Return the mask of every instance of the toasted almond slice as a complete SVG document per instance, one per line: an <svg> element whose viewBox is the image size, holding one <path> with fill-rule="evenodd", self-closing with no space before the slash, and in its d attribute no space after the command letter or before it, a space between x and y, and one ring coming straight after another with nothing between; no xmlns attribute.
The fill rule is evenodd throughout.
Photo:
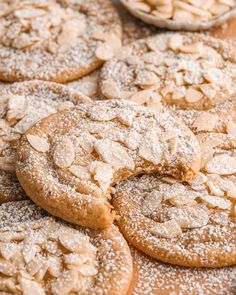
<svg viewBox="0 0 236 295"><path fill-rule="evenodd" d="M216 97L217 93L216 89L214 88L212 84L203 84L199 86L202 92L210 99L214 99Z"/></svg>
<svg viewBox="0 0 236 295"><path fill-rule="evenodd" d="M191 22L194 18L194 17L193 13L184 10L179 8L175 8L174 10L173 17L174 20L191 20Z"/></svg>
<svg viewBox="0 0 236 295"><path fill-rule="evenodd" d="M170 238L174 238L182 234L182 232L181 228L178 223L174 220L169 220L169 221L162 223L156 224L156 226L151 228L149 231L154 235L158 237L167 238L172 239Z"/></svg>
<svg viewBox="0 0 236 295"><path fill-rule="evenodd" d="M198 101L202 99L203 97L203 96L202 92L198 91L193 88L192 89L191 87L187 89L185 94L185 98L187 102L193 103Z"/></svg>
<svg viewBox="0 0 236 295"><path fill-rule="evenodd" d="M230 8L229 6L224 4L218 3L214 3L209 9L210 12L215 15L219 15L224 13L228 11Z"/></svg>
<svg viewBox="0 0 236 295"><path fill-rule="evenodd" d="M168 41L168 46L171 50L175 51L182 47L183 43L183 36L179 34L175 34L171 35L171 36Z"/></svg>
<svg viewBox="0 0 236 295"><path fill-rule="evenodd" d="M15 272L15 268L13 264L12 264L8 261L2 258L0 258L0 273L7 276L13 276Z"/></svg>
<svg viewBox="0 0 236 295"><path fill-rule="evenodd" d="M53 257L49 257L48 262L49 263L48 270L50 274L54 277L59 277L61 273L62 262L60 258L55 256L51 256Z"/></svg>
<svg viewBox="0 0 236 295"><path fill-rule="evenodd" d="M95 149L97 152L101 157L103 161L109 164L116 169L128 168L129 169L134 169L134 164L133 159L129 155L124 147L118 143L110 140L108 139L102 139L97 142L95 146Z"/></svg>
<svg viewBox="0 0 236 295"><path fill-rule="evenodd" d="M49 151L50 147L50 145L47 139L48 138L40 137L37 135L28 134L26 135L27 139L31 145L36 151L41 152L45 152Z"/></svg>
<svg viewBox="0 0 236 295"><path fill-rule="evenodd" d="M44 290L41 286L41 285L36 282L23 277L19 277L19 281L20 285L23 295L33 295L31 294L38 295L46 295L45 291Z"/></svg>
<svg viewBox="0 0 236 295"><path fill-rule="evenodd" d="M222 155L218 155L211 159L205 166L206 171L209 173L213 173L221 175L231 175L235 173L236 173L236 158L228 155L226 154L220 154Z"/></svg>
<svg viewBox="0 0 236 295"><path fill-rule="evenodd" d="M109 99L113 99L120 98L121 92L117 85L113 82L109 82L107 81L102 84L102 91L103 95L104 95Z"/></svg>
<svg viewBox="0 0 236 295"><path fill-rule="evenodd" d="M78 278L77 274L75 270L69 270L64 272L63 272L61 276L54 280L51 285L51 291L53 295L66 295L71 293L75 285Z"/></svg>
<svg viewBox="0 0 236 295"><path fill-rule="evenodd" d="M65 168L70 167L74 160L75 156L75 152L73 143L69 138L65 137L63 138L61 138L57 143L55 147L53 155L54 163L60 168Z"/></svg>
<svg viewBox="0 0 236 295"><path fill-rule="evenodd" d="M182 9L191 13L198 16L209 19L211 17L211 13L207 11L206 11L203 9L190 5L182 1L174 1L174 7L176 7Z"/></svg>
<svg viewBox="0 0 236 295"><path fill-rule="evenodd" d="M25 245L22 254L23 252L24 261L25 259L26 264L30 262L35 256L36 254L40 249L40 247L36 245Z"/></svg>
<svg viewBox="0 0 236 295"><path fill-rule="evenodd" d="M160 140L158 136L155 132L149 132L149 133L145 135L143 139L139 148L139 156L148 161L156 165L161 163L163 152L160 146L161 145Z"/></svg>
<svg viewBox="0 0 236 295"><path fill-rule="evenodd" d="M172 206L169 210L168 215L171 219L173 219L179 224L181 228L190 229L202 227L208 224L209 217L208 216L207 210L205 210L199 206L199 207L194 208L194 207L185 206L181 208L173 207Z"/></svg>
<svg viewBox="0 0 236 295"><path fill-rule="evenodd" d="M90 179L90 174L88 168L86 167L75 165L73 165L68 168L68 169L71 173L82 180L85 179Z"/></svg>
<svg viewBox="0 0 236 295"><path fill-rule="evenodd" d="M109 44L105 43L101 45L97 48L97 49L95 53L97 58L104 61L107 61L113 58L114 54L113 48L109 45Z"/></svg>
<svg viewBox="0 0 236 295"><path fill-rule="evenodd" d="M223 210L227 210L231 208L232 205L230 201L224 198L219 197L215 196L213 196L206 194L203 194L199 195L199 198L209 206L213 208L218 208Z"/></svg>
<svg viewBox="0 0 236 295"><path fill-rule="evenodd" d="M111 184L113 176L113 170L111 166L111 165L108 164L100 161L95 161L91 163L90 168L90 172L95 180L98 181L100 187L103 192L107 191L107 190Z"/></svg>
<svg viewBox="0 0 236 295"><path fill-rule="evenodd" d="M202 131L206 131L211 132L209 131L214 131L215 127L216 127L218 122L219 122L219 117L215 115L206 112L202 112L196 119L193 124L193 127L197 129L197 132Z"/></svg>
<svg viewBox="0 0 236 295"><path fill-rule="evenodd" d="M138 9L139 10L147 13L151 11L151 7L147 4L142 2L132 1L131 3L130 1L130 6L131 4L134 9Z"/></svg>

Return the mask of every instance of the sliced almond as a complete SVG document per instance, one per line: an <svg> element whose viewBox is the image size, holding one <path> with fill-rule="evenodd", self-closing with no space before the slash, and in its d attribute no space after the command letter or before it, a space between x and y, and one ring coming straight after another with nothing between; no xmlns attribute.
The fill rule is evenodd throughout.
<svg viewBox="0 0 236 295"><path fill-rule="evenodd" d="M65 168L69 167L73 163L75 156L74 146L72 141L69 138L65 137L63 138L61 138L57 143L55 147L53 155L54 163L60 168Z"/></svg>
<svg viewBox="0 0 236 295"><path fill-rule="evenodd" d="M209 131L207 132L214 131L219 121L219 117L213 114L211 114L207 112L202 112L196 119L193 124L193 127L197 129L197 132L202 131Z"/></svg>
<svg viewBox="0 0 236 295"><path fill-rule="evenodd" d="M2 273L4 275L9 276L13 276L16 270L13 264L12 264L8 261L2 258L0 258L0 273Z"/></svg>
<svg viewBox="0 0 236 295"><path fill-rule="evenodd" d="M231 175L235 173L236 173L236 158L234 157L232 157L226 154L220 154L222 155L218 155L211 159L205 166L206 171L209 173L213 173L221 175Z"/></svg>
<svg viewBox="0 0 236 295"><path fill-rule="evenodd" d="M108 139L101 139L103 140L99 140L95 146L95 149L97 152L101 157L103 161L109 164L116 169L128 168L129 169L134 169L134 163L133 159L129 155L126 148L123 147L123 146L116 142L112 141Z"/></svg>
<svg viewBox="0 0 236 295"><path fill-rule="evenodd" d="M198 91L193 88L189 88L186 90L185 97L186 101L192 103L197 102L203 98L203 96L202 92Z"/></svg>
<svg viewBox="0 0 236 295"><path fill-rule="evenodd" d="M38 135L27 134L26 137L30 144L36 151L41 152L45 152L49 151L50 147L50 145L47 139L43 137L39 137Z"/></svg>
<svg viewBox="0 0 236 295"><path fill-rule="evenodd" d="M110 187L113 177L113 170L111 166L111 165L108 164L100 161L95 161L91 163L90 168L90 172L93 176L94 180L95 180L99 183L99 187L105 192Z"/></svg>
<svg viewBox="0 0 236 295"><path fill-rule="evenodd" d="M68 168L68 169L72 174L82 180L89 180L90 178L90 174L88 168L86 167L75 165L73 165Z"/></svg>
<svg viewBox="0 0 236 295"><path fill-rule="evenodd" d="M182 232L181 228L178 223L174 220L172 220L165 222L156 224L156 226L148 230L154 235L158 237L172 239L170 238L174 238L182 234Z"/></svg>
<svg viewBox="0 0 236 295"><path fill-rule="evenodd" d="M23 295L33 295L31 294L38 295L46 295L46 293L39 283L36 282L23 277L19 277L19 281L20 285Z"/></svg>

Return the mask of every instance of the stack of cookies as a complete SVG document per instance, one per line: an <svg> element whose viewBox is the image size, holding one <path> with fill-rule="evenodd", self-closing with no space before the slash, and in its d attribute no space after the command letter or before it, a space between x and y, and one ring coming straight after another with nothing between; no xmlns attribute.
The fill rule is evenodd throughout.
<svg viewBox="0 0 236 295"><path fill-rule="evenodd" d="M225 20L235 14L236 4L234 0L184 1L143 0L123 1L128 10L118 1L102 0L11 0L0 0L0 294L39 295L109 294L114 295L187 295L236 294L236 51L234 47L236 38L235 19ZM220 24L224 25L205 32L187 32L179 29L198 30ZM166 31L163 27L181 31Z"/></svg>

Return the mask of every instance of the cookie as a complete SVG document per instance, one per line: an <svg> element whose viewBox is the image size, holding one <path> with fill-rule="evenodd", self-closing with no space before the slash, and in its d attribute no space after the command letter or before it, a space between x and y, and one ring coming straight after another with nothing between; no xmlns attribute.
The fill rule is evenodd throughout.
<svg viewBox="0 0 236 295"><path fill-rule="evenodd" d="M99 82L100 91L104 98L128 98L139 103L148 103L153 101L157 102L161 100L165 103L186 109L197 109L204 110L220 104L226 100L235 98L235 84L234 77L236 73L236 61L233 47L222 41L202 34L180 33L176 34L170 33L166 33L134 42L123 49L111 60L106 63L102 69Z"/></svg>
<svg viewBox="0 0 236 295"><path fill-rule="evenodd" d="M30 127L43 118L58 111L72 107L76 104L85 101L89 101L90 99L76 91L70 89L62 85L50 82L36 81L28 81L30 82L17 83L0 88L0 202L18 200L20 196L24 196L19 184L15 176L16 149L20 138Z"/></svg>
<svg viewBox="0 0 236 295"><path fill-rule="evenodd" d="M187 1L182 0L174 1L152 0L120 0L132 14L149 24L155 25L158 27L167 28L173 30L183 30L192 31L205 30L211 28L211 27L220 25L228 19L236 14L236 4L234 0L224 1L219 0L207 1Z"/></svg>
<svg viewBox="0 0 236 295"><path fill-rule="evenodd" d="M103 228L111 225L114 218L114 213L108 201L113 190L111 186L133 175L153 172L168 173L182 179L189 179L198 173L201 155L198 142L192 132L174 116L166 110L158 113L150 109L125 100L111 100L109 101L96 101L78 105L75 109L58 113L43 120L28 131L22 139L18 149L17 175L20 182L29 197L37 204L52 214L74 223L94 228Z"/></svg>
<svg viewBox="0 0 236 295"><path fill-rule="evenodd" d="M114 53L121 45L121 26L119 16L116 10L108 0L90 0L86 1L60 0L43 0L38 2L25 0L21 1L17 0L11 1L3 0L1 4L0 26L1 30L0 39L0 80L13 82L17 81L38 79L56 82L65 82L77 79L91 72L103 64L102 63L112 57Z"/></svg>
<svg viewBox="0 0 236 295"><path fill-rule="evenodd" d="M129 248L124 239L115 226L102 231L98 231L72 226L47 215L39 208L30 201L20 201L18 202L10 202L0 206L0 214L1 218L0 225L0 244L1 254L0 260L1 272L0 276L1 282L0 289L1 293L8 294L51 294L55 295L84 294L125 294L129 286L132 276L132 260Z"/></svg>
<svg viewBox="0 0 236 295"><path fill-rule="evenodd" d="M141 295L145 294L152 295L197 295L231 295L235 294L236 288L236 266L216 269L196 268L190 268L168 265L151 258L132 247L131 250L134 267L134 273L132 285L127 295Z"/></svg>
<svg viewBox="0 0 236 295"><path fill-rule="evenodd" d="M129 242L143 252L159 260L172 264L195 267L222 267L236 264L236 167L235 152L230 154L216 150L212 158L204 166L204 170L192 181L188 183L181 183L172 178L161 177L157 175L146 175L129 179L119 184L116 188L116 192L113 201L113 205L119 217L117 222L121 231Z"/></svg>

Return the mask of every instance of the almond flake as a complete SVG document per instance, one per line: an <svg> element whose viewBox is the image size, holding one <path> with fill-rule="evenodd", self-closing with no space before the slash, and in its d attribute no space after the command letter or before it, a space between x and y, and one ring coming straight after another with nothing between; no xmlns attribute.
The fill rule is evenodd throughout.
<svg viewBox="0 0 236 295"><path fill-rule="evenodd" d="M154 164L161 164L163 153L161 147L161 145L160 140L157 134L154 131L152 132L147 133L143 139L139 148L139 156L148 161Z"/></svg>
<svg viewBox="0 0 236 295"><path fill-rule="evenodd" d="M193 88L189 88L186 90L185 97L186 101L192 103L196 102L202 99L203 97L203 96L202 92L198 91Z"/></svg>
<svg viewBox="0 0 236 295"><path fill-rule="evenodd" d="M206 194L202 194L198 196L200 197L199 198L209 206L213 208L217 208L216 207L220 209L226 210L231 208L231 202L228 200L227 199L215 196L213 196Z"/></svg>
<svg viewBox="0 0 236 295"><path fill-rule="evenodd" d="M9 276L13 276L15 272L15 268L13 264L12 264L8 261L2 258L0 258L0 273L2 273L4 275Z"/></svg>
<svg viewBox="0 0 236 295"><path fill-rule="evenodd" d="M76 271L72 270L68 270L68 271L63 272L61 276L54 280L51 285L51 291L53 295L66 295L71 293L72 292L78 278Z"/></svg>
<svg viewBox="0 0 236 295"><path fill-rule="evenodd" d="M126 148L125 148L120 144L116 142L112 141L108 139L102 139L97 142L95 146L95 149L99 155L100 155L104 162L108 163L109 164L116 169L124 169L122 168L134 169L134 164L133 160L129 155L127 152Z"/></svg>
<svg viewBox="0 0 236 295"><path fill-rule="evenodd" d="M206 171L209 173L213 173L221 175L230 175L236 173L236 161L235 157L232 157L226 154L223 154L216 156L208 162L205 166Z"/></svg>
<svg viewBox="0 0 236 295"><path fill-rule="evenodd" d="M74 146L72 141L69 138L65 137L58 141L55 147L53 156L54 162L59 168L65 168L69 167L73 163L75 156Z"/></svg>
<svg viewBox="0 0 236 295"><path fill-rule="evenodd" d="M212 131L216 128L217 124L219 121L219 117L215 115L211 114L207 112L202 112L196 119L193 124L193 127L196 128L197 128L197 132L202 131Z"/></svg>
<svg viewBox="0 0 236 295"><path fill-rule="evenodd" d="M77 177L82 180L89 180L90 178L90 176L88 168L86 167L74 165L73 165L68 168L68 169L71 173Z"/></svg>
<svg viewBox="0 0 236 295"><path fill-rule="evenodd" d="M182 234L182 232L181 228L178 223L174 220L170 220L168 221L163 223L159 223L154 227L153 227L150 229L149 230L152 234L158 237L171 239L176 237Z"/></svg>
<svg viewBox="0 0 236 295"><path fill-rule="evenodd" d="M23 295L33 295L31 294L38 295L46 295L46 293L43 288L42 288L40 284L39 284L35 281L30 280L23 277L19 277L19 281L20 285Z"/></svg>
<svg viewBox="0 0 236 295"><path fill-rule="evenodd" d="M179 208L171 207L168 212L168 216L172 219L173 219L179 224L181 228L189 229L198 228L202 227L208 224L208 220L209 220L207 211L200 207L196 207L196 208L186 206L182 208Z"/></svg>
<svg viewBox="0 0 236 295"><path fill-rule="evenodd" d="M50 145L47 139L45 138L39 137L38 135L34 135L28 134L26 136L30 144L36 151L45 153L45 152L49 151L50 147Z"/></svg>
<svg viewBox="0 0 236 295"><path fill-rule="evenodd" d="M108 164L100 161L95 161L91 163L90 168L90 172L93 176L94 180L98 181L100 187L104 192L107 191L107 190L111 184L113 177L113 170L111 166L111 165Z"/></svg>

